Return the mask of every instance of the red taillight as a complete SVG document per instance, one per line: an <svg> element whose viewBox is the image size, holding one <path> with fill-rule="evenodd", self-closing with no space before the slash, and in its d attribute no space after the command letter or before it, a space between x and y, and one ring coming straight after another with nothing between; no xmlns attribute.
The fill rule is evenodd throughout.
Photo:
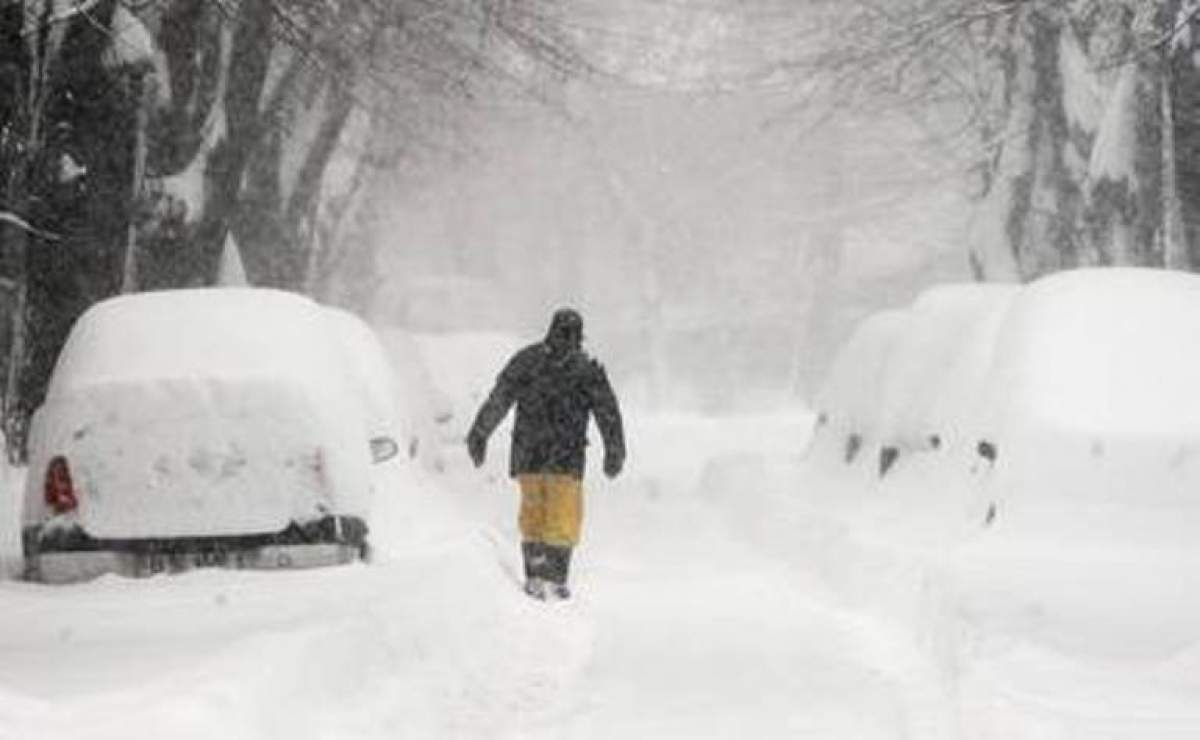
<svg viewBox="0 0 1200 740"><path fill-rule="evenodd" d="M60 514L75 510L78 506L78 501L75 494L69 469L66 459L60 456L52 459L47 467L44 489L45 502L54 512Z"/></svg>

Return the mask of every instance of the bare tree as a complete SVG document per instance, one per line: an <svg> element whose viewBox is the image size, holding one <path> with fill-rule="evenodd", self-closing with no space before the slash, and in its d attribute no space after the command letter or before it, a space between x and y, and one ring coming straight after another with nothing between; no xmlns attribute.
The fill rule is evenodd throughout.
<svg viewBox="0 0 1200 740"><path fill-rule="evenodd" d="M837 92L836 99L863 107L888 105L937 121L947 156L969 150L977 205L969 256L975 274L982 279L1027 279L1064 267L1094 264L1165 265L1196 269L1197 229L1189 194L1196 191L1194 146L1200 130L1197 117L1196 4L1190 0L911 0L897 2L858 0L825 18L841 30L827 35L834 40L802 65Z"/></svg>
<svg viewBox="0 0 1200 740"><path fill-rule="evenodd" d="M27 411L37 403L71 319L91 301L115 291L119 285L122 249L127 241L127 218L132 200L133 136L138 99L132 83L154 66L144 28L113 0L0 3L0 99L0 177L3 181L0 209L12 215L0 230L0 261L11 288L7 308L8 337L5 391L5 426L11 454L20 450Z"/></svg>
<svg viewBox="0 0 1200 740"><path fill-rule="evenodd" d="M424 115L434 98L469 100L472 86L485 79L515 79L516 61L565 71L574 64L569 45L553 26L552 4L543 0L331 0L161 0L127 5L121 0L0 0L0 238L8 340L4 413L11 454L20 457L25 419L41 401L54 360L72 322L90 303L122 290L206 285L216 280L225 244L238 243L250 282L298 290L318 288L319 274L342 262L337 224L362 189L354 185L340 193L326 181L332 161L358 158L353 180L364 181L384 135L405 136L407 123ZM368 144L350 132L374 131Z"/></svg>

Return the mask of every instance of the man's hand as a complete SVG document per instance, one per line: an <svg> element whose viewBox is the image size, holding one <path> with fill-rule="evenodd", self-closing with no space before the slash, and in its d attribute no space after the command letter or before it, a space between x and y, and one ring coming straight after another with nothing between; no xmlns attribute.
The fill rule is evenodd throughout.
<svg viewBox="0 0 1200 740"><path fill-rule="evenodd" d="M467 444L468 452L472 461L476 467L482 466L486 457L486 448L487 440L481 435L472 433L467 436Z"/></svg>
<svg viewBox="0 0 1200 740"><path fill-rule="evenodd" d="M611 451L606 449L603 468L605 474L609 479L614 478L621 472L624 462L624 452Z"/></svg>

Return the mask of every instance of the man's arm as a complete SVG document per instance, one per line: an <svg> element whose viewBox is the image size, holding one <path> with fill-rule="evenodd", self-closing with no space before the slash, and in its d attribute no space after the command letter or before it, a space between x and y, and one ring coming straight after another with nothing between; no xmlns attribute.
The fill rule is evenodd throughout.
<svg viewBox="0 0 1200 740"><path fill-rule="evenodd" d="M593 361L594 369L593 381L591 387L592 410L603 441L605 450L604 473L611 478L619 474L623 466L626 454L622 417L618 402L602 365Z"/></svg>
<svg viewBox="0 0 1200 740"><path fill-rule="evenodd" d="M479 410L467 436L468 451L474 464L478 467L484 462L488 438L504 418L515 401L515 390L516 358L509 362L498 376L488 397Z"/></svg>

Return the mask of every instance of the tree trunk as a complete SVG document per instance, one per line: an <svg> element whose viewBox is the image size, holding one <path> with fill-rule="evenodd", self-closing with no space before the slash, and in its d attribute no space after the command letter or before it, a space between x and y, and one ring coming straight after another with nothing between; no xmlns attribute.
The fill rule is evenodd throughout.
<svg viewBox="0 0 1200 740"><path fill-rule="evenodd" d="M44 146L43 121L67 26L65 20L56 20L59 10L51 0L40 2L19 2L9 7L20 10L21 18L6 16L5 41L11 44L5 55L12 71L20 75L24 66L24 85L14 79L6 119L0 125L9 137L22 143L5 164L11 167L5 179L5 205L26 221L36 223L30 211L33 184L30 178L42 160ZM8 459L14 463L24 462L26 437L29 418L39 399L29 376L29 330L30 230L24 226L0 223L0 248L5 254L5 261L14 267L11 332L4 386L4 427ZM25 44L12 44L18 34ZM23 45L23 54L16 50Z"/></svg>
<svg viewBox="0 0 1200 740"><path fill-rule="evenodd" d="M27 285L23 275L11 282L9 307L12 313L9 317L9 342L4 381L3 420L7 459L11 464L24 463L27 426L31 411L22 400L21 385L27 354Z"/></svg>
<svg viewBox="0 0 1200 740"><path fill-rule="evenodd" d="M129 293L138 290L139 280L137 244L138 227L136 215L143 192L147 153L147 133L149 102L147 98L145 77L139 74L135 76L133 83L135 100L139 101L136 113L134 167L132 178L131 216L127 230L127 238L122 270L121 293Z"/></svg>
<svg viewBox="0 0 1200 740"><path fill-rule="evenodd" d="M1179 143L1179 127L1165 138L1163 115L1180 114L1169 105L1179 97L1163 100L1163 68L1157 55L1145 52L1145 24L1152 13L1144 7L1138 16L1125 6L1113 6L1088 19L1072 16L1060 2L1014 5L994 58L1005 79L997 107L1002 125L992 161L984 168L983 194L972 244L972 264L978 278L1029 280L1056 270L1093 264L1163 265L1167 239L1164 221L1170 218L1172 205L1164 193L1164 148ZM1172 160L1180 164L1187 156L1181 152ZM1175 204L1188 202L1183 193Z"/></svg>
<svg viewBox="0 0 1200 740"><path fill-rule="evenodd" d="M1200 52L1200 16L1181 17L1185 11L1178 1L1168 4L1168 28L1179 31L1170 43L1167 75L1173 116L1172 130L1175 152L1172 158L1175 170L1174 187L1176 191L1188 269L1200 271L1200 61L1197 57Z"/></svg>
<svg viewBox="0 0 1200 740"><path fill-rule="evenodd" d="M1168 62L1164 67L1164 79L1160 87L1161 124L1163 184L1162 188L1163 238L1162 250L1164 257L1164 264L1167 268L1181 270L1194 270L1200 266L1192 261L1189 253L1184 215L1184 205L1180 199L1179 185L1178 148L1176 141L1177 125L1175 107L1176 84L1169 52ZM1169 32L1173 31L1178 13L1178 0L1167 2L1164 23Z"/></svg>
<svg viewBox="0 0 1200 740"><path fill-rule="evenodd" d="M287 278L291 288L300 289L311 281L311 276L307 274L307 267L314 264L317 241L317 199L321 192L325 172L338 146L353 109L353 99L348 88L349 83L338 78L332 78L327 93L325 118L307 152L284 211L285 223L294 225L294 244L296 271Z"/></svg>
<svg viewBox="0 0 1200 740"><path fill-rule="evenodd" d="M1162 204L1161 208L1164 215L1162 252L1164 256L1164 266L1170 269L1185 270L1195 269L1190 260L1183 217L1183 206L1179 197L1177 167L1177 151L1175 143L1175 122L1171 86L1168 80L1161 88L1162 132L1163 146L1162 157L1163 175Z"/></svg>
<svg viewBox="0 0 1200 740"><path fill-rule="evenodd" d="M1079 249L1077 223L1081 199L1080 188L1067 168L1064 156L1070 141L1063 99L1063 83L1060 71L1060 47L1064 18L1056 12L1035 9L1026 11L1023 43L1028 46L1028 61L1033 79L1030 92L1032 113L1026 137L1030 168L1017 187L1022 190L1017 207L1010 215L1020 274L1024 280L1079 263Z"/></svg>
<svg viewBox="0 0 1200 740"><path fill-rule="evenodd" d="M1006 281L1019 279L1019 227L1022 219L1019 208L1025 208L1025 189L1020 185L1031 168L1030 151L1022 144L1032 118L1031 104L1032 74L1027 52L1020 45L1018 13L992 18L988 32L988 59L991 72L989 111L981 117L983 146L988 158L978 165L979 195L972 220L969 241L969 257L973 273L978 280Z"/></svg>
<svg viewBox="0 0 1200 740"><path fill-rule="evenodd" d="M206 284L215 281L219 268L221 251L232 220L236 216L247 164L260 135L260 104L269 66L273 45L271 41L272 7L270 0L244 0L239 7L232 36L232 48L227 70L228 85L224 99L226 135L208 160L205 176L209 197L204 206L203 218L196 231L200 275Z"/></svg>
<svg viewBox="0 0 1200 740"><path fill-rule="evenodd" d="M1150 15L1144 10L1138 16L1126 14L1119 30L1122 40L1117 49L1116 81L1108 97L1105 113L1090 156L1085 222L1090 243L1105 265L1161 266L1164 262L1163 162L1162 83L1163 67L1158 53L1135 53L1139 48L1138 39L1158 30ZM1157 9L1152 8L1154 19L1158 17Z"/></svg>
<svg viewBox="0 0 1200 740"><path fill-rule="evenodd" d="M315 222L313 245L308 252L308 259L305 271L305 292L319 300L334 303L340 302L340 297L333 296L335 277L338 267L345 264L350 252L374 249L374 245L364 244L347 244L344 236L346 223L361 209L361 200L366 189L372 165L368 154L364 152L359 156L349 185L345 191L330 199L326 209L326 217ZM362 296L360 307L365 308L371 304L371 295ZM373 254L367 256L368 265L373 267L375 259ZM363 283L368 282L367 275L362 275Z"/></svg>

